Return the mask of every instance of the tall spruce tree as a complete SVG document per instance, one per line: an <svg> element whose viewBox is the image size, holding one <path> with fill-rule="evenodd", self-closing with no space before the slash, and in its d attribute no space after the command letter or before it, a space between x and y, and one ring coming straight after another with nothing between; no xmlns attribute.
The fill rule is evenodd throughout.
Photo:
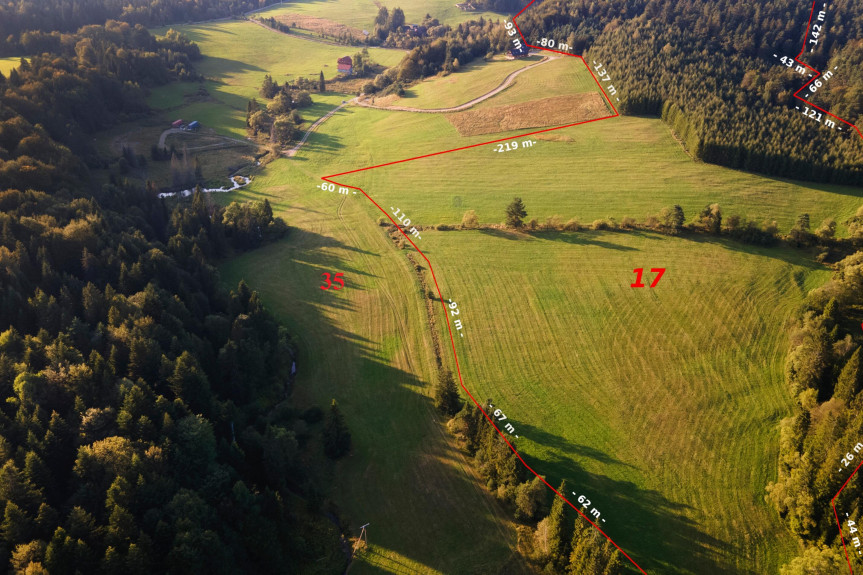
<svg viewBox="0 0 863 575"><path fill-rule="evenodd" d="M333 398L330 410L327 416L323 433L325 454L332 459L336 459L341 457L350 451L351 447L351 435L345 422L344 417L337 404L336 400Z"/></svg>
<svg viewBox="0 0 863 575"><path fill-rule="evenodd" d="M322 94L326 89L326 85L324 75L322 71L320 72L319 81L319 90Z"/></svg>

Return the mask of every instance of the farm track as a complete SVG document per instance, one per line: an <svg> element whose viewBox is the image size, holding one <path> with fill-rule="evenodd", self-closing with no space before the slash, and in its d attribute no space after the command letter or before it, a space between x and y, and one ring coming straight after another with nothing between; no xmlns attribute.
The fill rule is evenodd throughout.
<svg viewBox="0 0 863 575"><path fill-rule="evenodd" d="M290 157L294 157L305 143L313 132L322 124L334 115L340 110L355 100L356 98L348 102L342 104L332 110L314 122L295 146L289 150L283 152L283 155Z"/></svg>
<svg viewBox="0 0 863 575"><path fill-rule="evenodd" d="M518 75L529 70L542 65L559 58L559 56L553 55L546 56L540 61L515 71L508 75L500 85L487 93L458 106L445 108L427 109L408 107L394 106L390 107L373 105L363 100L357 100L357 104L361 106L375 109L391 111L400 111L422 113L448 113L466 110L488 99L493 97L509 87Z"/></svg>

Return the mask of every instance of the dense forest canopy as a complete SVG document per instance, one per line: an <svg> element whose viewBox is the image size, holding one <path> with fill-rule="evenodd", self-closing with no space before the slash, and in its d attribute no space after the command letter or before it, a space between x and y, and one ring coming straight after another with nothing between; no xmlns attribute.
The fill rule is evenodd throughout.
<svg viewBox="0 0 863 575"><path fill-rule="evenodd" d="M101 161L86 143L95 131L147 112L143 91L176 78L196 76L192 64L199 48L175 32L156 39L140 26L112 22L85 27L73 34L52 33L56 46L0 79L0 367L0 562L9 573L102 574L284 572L284 567L312 563L343 568L345 560L338 547L338 517L309 476L325 452L336 458L350 448L350 436L336 404L331 407L325 425L319 407L300 412L287 401L293 353L290 337L243 282L228 294L221 286L213 261L233 252L253 248L285 234L286 226L265 202L217 207L197 192L192 201L171 208L152 191L112 176L109 183L95 184L87 168ZM327 437L337 437L339 450L327 449Z"/></svg>
<svg viewBox="0 0 863 575"><path fill-rule="evenodd" d="M32 46L32 38L40 33L53 31L70 32L89 24L100 25L111 19L148 26L153 26L192 21L198 21L236 15L272 4L276 0L18 0L0 2L0 55L29 55L37 53Z"/></svg>
<svg viewBox="0 0 863 575"><path fill-rule="evenodd" d="M863 437L863 367L861 363L860 323L863 318L863 252L857 252L839 262L832 280L809 294L804 312L791 333L791 345L786 362L786 379L797 400L794 414L781 422L778 479L768 486L766 499L781 515L792 532L811 547L790 564L783 575L810 573L837 573L847 569L831 501L858 463L859 447L854 450ZM858 524L861 520L863 492L859 479L849 482L836 502L840 515ZM863 209L854 220L863 224Z"/></svg>
<svg viewBox="0 0 863 575"><path fill-rule="evenodd" d="M809 79L780 63L779 58L797 56L803 46L812 3L795 0L612 0L603 3L590 0L547 0L528 9L518 22L530 42L546 36L573 46L576 52L588 51L589 60L603 61L617 89L622 113L662 115L683 139L692 154L705 161L758 172L806 179L863 185L863 140L846 126L843 133L803 116L794 106L805 105L791 96ZM863 110L860 92L859 43L863 36L863 4L855 0L838 0L830 3L815 52L806 52L803 60L820 71L836 65L834 91L824 90L823 100L855 123Z"/></svg>

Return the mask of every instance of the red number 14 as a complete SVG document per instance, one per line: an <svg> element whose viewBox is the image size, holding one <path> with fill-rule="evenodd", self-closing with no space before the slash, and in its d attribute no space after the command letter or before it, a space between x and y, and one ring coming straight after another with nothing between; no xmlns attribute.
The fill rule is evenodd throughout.
<svg viewBox="0 0 863 575"><path fill-rule="evenodd" d="M643 268L637 268L632 271L637 275L635 283L631 284L631 288L640 288L646 286L642 282ZM656 286L665 272L665 268L651 268L651 273L657 273L657 275L649 287L652 288Z"/></svg>

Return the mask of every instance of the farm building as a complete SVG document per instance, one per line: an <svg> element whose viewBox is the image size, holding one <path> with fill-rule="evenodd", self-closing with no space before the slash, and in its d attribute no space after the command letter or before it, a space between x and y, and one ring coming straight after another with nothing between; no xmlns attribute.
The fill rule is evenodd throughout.
<svg viewBox="0 0 863 575"><path fill-rule="evenodd" d="M509 51L507 54L508 59L514 59L528 57L530 48L526 45L522 45L518 48L515 48Z"/></svg>
<svg viewBox="0 0 863 575"><path fill-rule="evenodd" d="M200 127L200 123L197 121L191 121L193 122L189 123L188 128L190 130L198 130Z"/></svg>
<svg viewBox="0 0 863 575"><path fill-rule="evenodd" d="M476 7L470 2L466 2L464 3L459 3L455 4L455 6L464 11L472 11L476 10Z"/></svg>
<svg viewBox="0 0 863 575"><path fill-rule="evenodd" d="M171 124L172 128L178 128L182 127L183 123L184 123L182 119L178 119Z"/></svg>
<svg viewBox="0 0 863 575"><path fill-rule="evenodd" d="M353 70L352 63L353 65L352 58L348 56L344 56L346 57L339 58L337 62L338 64L338 72L344 74L351 75Z"/></svg>

